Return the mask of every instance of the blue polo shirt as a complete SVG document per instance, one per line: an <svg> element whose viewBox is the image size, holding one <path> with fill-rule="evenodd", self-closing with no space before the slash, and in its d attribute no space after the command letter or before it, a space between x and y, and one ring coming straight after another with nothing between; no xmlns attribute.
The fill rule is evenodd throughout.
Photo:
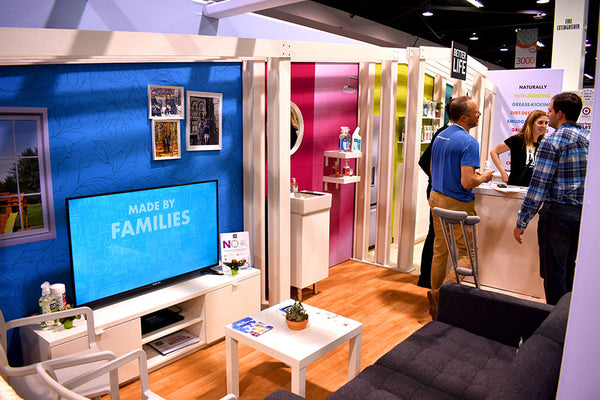
<svg viewBox="0 0 600 400"><path fill-rule="evenodd" d="M479 144L477 140L468 133L465 129L458 125L452 125L440 133L434 142L432 149L432 160L431 165L432 187L433 190L463 202L469 202L474 200L475 196L472 189L465 189L461 183L461 166L471 166L477 169L480 167L479 152Z"/></svg>

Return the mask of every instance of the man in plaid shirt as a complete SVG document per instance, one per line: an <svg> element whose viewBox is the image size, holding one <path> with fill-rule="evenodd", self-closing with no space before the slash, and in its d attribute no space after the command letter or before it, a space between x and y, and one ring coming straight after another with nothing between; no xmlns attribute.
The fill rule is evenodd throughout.
<svg viewBox="0 0 600 400"><path fill-rule="evenodd" d="M519 212L513 238L521 244L521 237L529 222L539 210L538 235L540 266L540 274L543 280L547 304L556 304L563 294L572 290L579 236L579 232L589 147L589 133L576 123L582 108L582 99L574 93L562 93L553 97L548 109L549 125L557 130L541 142L536 155L535 166L531 182Z"/></svg>

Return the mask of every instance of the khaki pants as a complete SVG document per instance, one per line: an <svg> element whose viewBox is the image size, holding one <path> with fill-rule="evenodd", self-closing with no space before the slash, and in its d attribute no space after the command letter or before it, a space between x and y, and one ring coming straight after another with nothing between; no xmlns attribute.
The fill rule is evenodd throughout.
<svg viewBox="0 0 600 400"><path fill-rule="evenodd" d="M433 217L435 237L434 246L434 252L431 270L431 288L435 290L439 288L444 282L451 281L456 282L456 276L452 266L447 270L449 254L442 227L440 218L434 214ZM477 215L475 201L467 202L463 202L435 191L431 191L429 202L431 209L435 207L458 211L465 211L469 215ZM471 269L470 259L467 250L464 236L460 225L456 225L454 230L458 251L458 261L459 267ZM472 231L467 226L467 233L472 252L474 252L472 244Z"/></svg>

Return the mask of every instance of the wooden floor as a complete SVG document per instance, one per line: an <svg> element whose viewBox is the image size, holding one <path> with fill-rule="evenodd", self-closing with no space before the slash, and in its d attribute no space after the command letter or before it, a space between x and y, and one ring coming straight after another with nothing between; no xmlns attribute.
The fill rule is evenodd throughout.
<svg viewBox="0 0 600 400"><path fill-rule="evenodd" d="M428 302L426 296L427 289L416 286L418 277L388 269L354 261L347 261L330 268L330 277L318 283L319 293L314 295L309 287L302 292L305 303L363 322L361 371L430 320ZM179 400L198 399L214 400L226 395L225 341L221 340L214 344L150 374L150 387L154 392L168 400ZM240 381L240 400L260 399L280 388L290 389L290 369L284 364L241 343L239 349ZM347 382L348 344L344 344L308 366L306 374L306 398L312 400L322 399ZM133 383L121 389L121 400L140 399L139 383Z"/></svg>

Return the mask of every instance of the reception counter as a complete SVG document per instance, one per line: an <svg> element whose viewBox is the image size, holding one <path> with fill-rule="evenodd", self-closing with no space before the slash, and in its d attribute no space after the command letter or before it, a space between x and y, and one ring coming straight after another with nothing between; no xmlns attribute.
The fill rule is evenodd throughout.
<svg viewBox="0 0 600 400"><path fill-rule="evenodd" d="M515 187L499 188L496 183L482 185L474 190L476 197L476 207L481 220L478 226L478 247L481 285L497 288L538 298L544 299L543 281L539 275L539 257L537 239L537 229L538 219L537 215L531 220L522 238L522 244L517 243L513 236L517 215L526 192L526 188Z"/></svg>

